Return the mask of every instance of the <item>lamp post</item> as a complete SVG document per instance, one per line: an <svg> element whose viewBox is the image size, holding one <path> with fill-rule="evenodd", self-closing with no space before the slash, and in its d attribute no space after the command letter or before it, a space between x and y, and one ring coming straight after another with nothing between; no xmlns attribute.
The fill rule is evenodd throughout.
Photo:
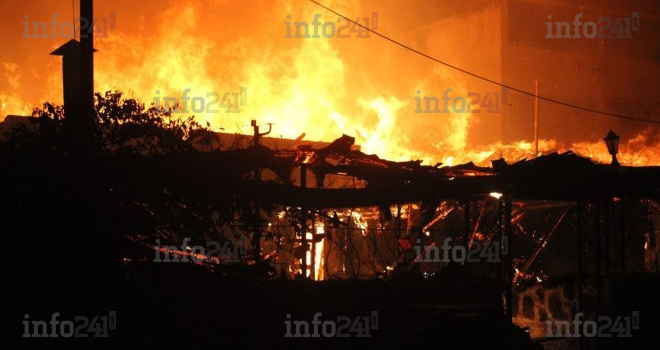
<svg viewBox="0 0 660 350"><path fill-rule="evenodd" d="M612 157L612 160L611 165L615 166L619 166L620 165L616 157L617 153L618 153L619 143L619 136L617 135L610 129L609 133L608 133L604 139L605 142L609 153Z"/></svg>

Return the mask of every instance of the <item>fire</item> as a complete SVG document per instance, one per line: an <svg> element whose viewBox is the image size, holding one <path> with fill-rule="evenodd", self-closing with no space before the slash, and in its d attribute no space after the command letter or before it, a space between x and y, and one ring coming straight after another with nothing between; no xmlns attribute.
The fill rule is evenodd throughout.
<svg viewBox="0 0 660 350"><path fill-rule="evenodd" d="M532 141L527 140L511 143L479 144L480 132L488 131L489 114L452 111L448 113L416 113L415 93L420 90L422 96L441 96L446 87L451 87L451 97L468 96L469 86L465 75L397 48L373 35L369 38L285 38L287 21L311 23L317 13L322 22L333 22L338 28L337 16L309 2L286 0L271 1L249 0L238 2L215 0L189 1L165 1L155 5L130 2L97 2L95 10L100 18L116 11L117 29L108 32L108 37L95 39L95 91L119 90L150 105L156 97L181 97L185 89L190 89L189 96L205 98L207 106L212 100L206 94L216 92L221 99L226 93L238 93L243 86L247 89L247 102L239 106L239 113L231 113L220 107L220 113L193 113L202 124L208 122L212 129L232 133L250 133L249 120L258 119L262 124L273 123L273 136L296 138L304 132L309 140L332 141L342 134L353 135L363 151L393 160L421 159L427 164L454 165L470 161L487 166L491 160L502 157L510 161L534 157ZM29 114L31 109L45 101L62 102L60 59L46 55L69 39L59 38L22 38L21 16L15 16L9 39L21 44L15 56L0 58L0 68L5 84L0 87L0 121L8 114ZM333 0L323 4L353 17L363 17L379 11L379 31L409 41L417 38L398 29L410 26L393 8L371 1L357 3L344 0ZM623 139L618 160L624 165L660 165L660 140L656 129L647 129L627 141ZM579 142L566 144L556 140L539 140L540 152L571 150L607 164L610 158L601 140L590 136ZM69 20L70 3L50 3L38 11L25 4L20 14L30 15L30 20L48 22L52 13L60 13L62 21ZM459 62L459 66L469 66L470 62Z"/></svg>
<svg viewBox="0 0 660 350"><path fill-rule="evenodd" d="M648 127L631 139L625 140L620 146L620 150L617 156L621 164L629 166L660 165L660 135L657 130ZM579 142L572 145L573 149L579 154L590 157L596 161L606 163L610 163L611 157L604 149L602 142Z"/></svg>
<svg viewBox="0 0 660 350"><path fill-rule="evenodd" d="M19 68L18 64L11 62L0 62L0 68L7 82L10 91L4 91L0 90L0 118L3 119L6 114L14 113L15 114L26 114L30 112L31 108L30 104L23 100L16 92L19 89L22 76L19 72Z"/></svg>
<svg viewBox="0 0 660 350"><path fill-rule="evenodd" d="M314 274L314 278L316 281L325 279L323 274L324 270L322 268L325 263L323 254L325 246L324 247L325 239L326 238L322 238L318 243L314 243L316 248L314 249L315 255ZM321 235L325 234L325 227L322 225L318 225L316 228L316 234Z"/></svg>

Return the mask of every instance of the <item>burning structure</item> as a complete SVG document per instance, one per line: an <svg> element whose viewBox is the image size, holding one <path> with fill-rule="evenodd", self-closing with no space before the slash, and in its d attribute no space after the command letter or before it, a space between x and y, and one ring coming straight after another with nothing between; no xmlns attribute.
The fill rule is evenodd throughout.
<svg viewBox="0 0 660 350"><path fill-rule="evenodd" d="M506 104L500 101L497 113L471 95L478 94L487 101L486 94L501 93L501 88L406 51L378 38L328 39L285 38L287 15L294 21L310 21L319 13L323 22L338 22L337 16L309 2L264 3L260 0L252 0L236 5L172 0L160 5L121 2L96 2L95 15L102 19L116 11L117 27L95 42L95 91L122 90L149 104L157 96L181 97L184 89L190 88L190 96L205 97L208 92L233 92L247 86L249 98L238 113L195 113L198 121L229 133L250 133L249 120L258 117L263 123L276 122L277 136L294 139L305 131L307 139L331 142L340 134L353 135L364 152L397 161L420 159L427 164L457 164L471 161L483 166L500 157L513 160L534 156L534 98L509 89ZM538 95L593 109L650 119L657 114L657 64L654 51L657 10L645 0L638 0L637 5L588 0L578 6L568 1L496 1L474 0L466 2L415 0L405 5L375 1L339 2L333 8L349 17L365 17L378 12L378 32L451 64L522 90L534 92L534 80L539 80ZM621 164L632 166L660 164L656 150L659 144L657 130L640 123L563 106L538 99L538 129L539 153L572 151L604 163L610 157L601 148L602 130L615 129L623 138ZM19 21L9 37L18 38L4 60L0 84L0 119L9 114L29 115L32 107L46 100L62 104L60 60L44 55L68 41L61 38L22 38L24 29ZM584 13L583 22L598 20L592 17L629 17L638 9L640 26L649 30L632 31L633 39L547 39L547 20L573 22L576 13ZM416 113L416 96L442 98L448 88L450 97L473 99L473 112ZM44 13L36 13L25 3L10 3L4 14L18 13L31 21L51 22L52 13L70 13L69 4L40 1ZM231 14L237 14L252 25L246 27ZM406 67L404 75L392 66ZM573 127L578 119L581 127Z"/></svg>
<svg viewBox="0 0 660 350"><path fill-rule="evenodd" d="M27 221L26 209L48 188L49 203L76 221L58 220L44 205L35 211L47 217L26 226L19 220L8 223L9 228L22 234L19 242L29 246L51 220L67 234L46 238L46 242L63 249L69 243L81 250L83 259L102 269L116 270L117 254L128 271L155 269L149 261L155 251L189 258L200 265L192 268L222 275L254 276L259 281L272 279L325 280L405 280L412 277L432 279L451 274L482 277L499 285L505 317L528 329L533 338L543 338L550 315L562 321L581 311L588 317L621 296L615 292L627 275L658 270L657 224L660 194L660 170L654 149L639 148L633 157L617 162L618 137L611 132L606 138L607 147L585 146L587 155L597 152L596 160L612 157L612 164L603 164L570 151L533 150L529 142L469 149L467 132L473 114L452 112L449 129L434 135L434 146L418 148L411 140L401 142L396 112L406 108L399 98L378 96L360 104L377 115L376 127L370 130L333 109L332 103L320 103L330 117L320 126L309 120L301 126L285 118L283 128L269 126L266 134L253 119L253 136L214 132L206 115L207 129L190 119L181 121L172 110L147 108L134 100L122 100L120 94L93 95L93 39L81 42L71 41L52 53L64 55L64 110L51 105L28 122L9 118L5 121L29 127L1 129L10 136L0 149L10 169L20 169L32 174L53 173L38 186L12 172L3 175L2 183L15 185L16 208L3 208ZM532 56L543 56L545 48L535 48L534 39L521 34L514 13L543 13L545 5L530 0L463 4L465 16L494 23L505 39L497 45L496 67L506 81L518 65L519 45L533 47ZM485 144L523 139L528 107L514 91L496 118L517 121L511 130L495 130ZM484 246L488 264L446 259L427 259L444 240L452 250L471 256ZM238 264L233 265L217 253L197 254L194 244L211 240L236 246ZM326 142L307 142L304 134L295 139L266 137L272 130L319 135ZM416 33L446 27L462 16L429 19ZM320 44L331 72L343 72L327 43ZM76 263L64 259L45 268L38 264L27 266L59 272ZM331 142L323 127L330 121L345 134ZM653 143L658 138L650 128L639 135L649 136L639 144ZM400 161L402 157L444 161L430 167L420 160ZM298 54L315 56L316 44L301 48ZM314 69L296 60L296 69L306 73ZM180 250L160 247L154 241L174 246L185 241ZM83 1L81 11L90 14L92 1ZM608 98L602 98L597 107L610 107ZM94 140L67 143L82 135ZM51 246L45 243L37 251L45 255ZM547 114L561 113L559 109L542 107ZM272 119L264 105L255 109ZM584 80L585 87L605 77ZM429 38L430 50L442 45ZM435 81L426 81L424 87L438 88ZM99 231L99 235L85 237L86 231ZM556 143L536 140L557 149ZM442 73L452 83L454 75ZM62 199L75 192L74 200ZM548 276L565 278L559 283Z"/></svg>

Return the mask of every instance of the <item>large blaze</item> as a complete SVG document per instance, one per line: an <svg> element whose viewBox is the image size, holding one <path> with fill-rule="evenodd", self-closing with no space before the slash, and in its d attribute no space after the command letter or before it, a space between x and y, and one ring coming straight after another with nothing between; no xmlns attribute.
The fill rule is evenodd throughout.
<svg viewBox="0 0 660 350"><path fill-rule="evenodd" d="M10 302L2 307L9 345L45 341L41 338L84 337L117 345L183 341L255 348L296 348L333 349L360 342L363 348L405 348L492 349L644 349L657 347L660 280L660 49L660 7L651 0L240 0L1 0L0 27L4 34L0 52L0 208L4 238L11 242L3 272ZM79 16L93 16L98 26L92 39L76 37ZM601 35L608 20L612 35Z"/></svg>
<svg viewBox="0 0 660 350"><path fill-rule="evenodd" d="M273 123L273 137L297 138L304 133L307 140L332 141L342 134L352 135L365 152L393 160L421 159L427 164L443 163L449 165L472 161L478 164L489 164L490 160L502 157L511 161L534 156L532 133L526 138L504 142L499 130L508 123L498 114L459 112L452 109L447 113L417 113L416 97L422 97L420 106L425 107L424 96L436 96L441 106L444 90L451 88L450 97L467 97L475 88L474 78L426 59L373 35L369 38L357 38L354 32L348 38L286 38L288 25L296 35L296 21L310 24L319 13L321 23L332 22L336 27L345 26L334 14L308 1L279 0L275 1L252 0L237 2L219 0L193 1L164 1L154 4L124 1L97 1L95 12L101 18L116 13L116 29L108 31L107 38L95 39L95 89L100 92L119 90L150 105L158 98L171 97L180 99L187 88L189 97L202 97L209 103L208 93L217 93L219 97L246 89L247 99L235 114L221 107L219 113L193 113L199 121L210 124L213 129L231 133L250 133L249 120L258 119L262 124ZM59 14L58 22L73 21L72 1L26 1L2 3L3 28L14 48L0 54L0 120L10 114L27 115L44 101L62 103L61 58L47 55L69 39L63 38L24 38L24 21L50 23L54 14ZM432 6L434 11L456 13L439 22L429 18L413 19L429 10L429 5L418 1L403 5L383 4L376 1L326 1L325 5L352 18L377 16L377 30L406 44L469 70L484 66L484 58L491 55L487 44L481 52L468 49L473 45L468 28L463 28L458 38L453 31L442 32L442 26L465 14L443 3ZM605 117L598 130L590 130L577 136L548 137L546 118L554 120L562 116L545 115L542 107L539 152L571 150L600 162L610 162L601 138L613 124ZM623 165L660 165L660 140L656 128L634 123L624 129L619 159ZM477 14L467 16L465 21L480 21L501 9L485 10L486 5L476 2L465 7ZM581 122L566 117L566 129ZM500 93L500 87L492 84L487 90ZM487 76L499 76L494 67L492 72L480 72ZM577 104L592 106L592 100L582 100ZM526 104L532 103L534 97L524 96L515 101L526 98ZM532 109L525 112L532 118ZM30 35L34 28L28 24Z"/></svg>

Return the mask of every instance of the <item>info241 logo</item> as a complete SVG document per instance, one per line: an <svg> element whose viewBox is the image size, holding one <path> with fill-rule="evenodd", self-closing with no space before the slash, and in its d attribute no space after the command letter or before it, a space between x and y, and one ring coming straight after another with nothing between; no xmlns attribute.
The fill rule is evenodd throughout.
<svg viewBox="0 0 660 350"><path fill-rule="evenodd" d="M25 314L25 319L23 320L24 330L23 337L41 338L70 337L89 337L89 334L94 334L94 337L109 337L108 330L116 330L116 311L110 311L108 316L94 316L91 321L85 316L75 316L74 321L65 320L61 321L59 312L53 313L50 321L31 320L29 314Z"/></svg>
<svg viewBox="0 0 660 350"><path fill-rule="evenodd" d="M574 317L572 328L569 321L560 321L552 319L552 314L548 315L548 321L545 321L547 326L547 332L545 336L549 338L556 337L603 337L608 338L615 334L619 337L632 337L631 330L639 330L639 311L633 311L631 316L623 317L619 316L614 320L608 316L601 316L597 317L598 321L584 320L583 313L579 311Z"/></svg>
<svg viewBox="0 0 660 350"><path fill-rule="evenodd" d="M582 38L581 34L586 38L593 38L597 36L599 38L611 38L613 34L618 34L616 38L632 38L631 33L631 28L636 31L639 30L639 12L633 12L632 17L616 18L613 25L611 19L607 17L598 17L598 23L607 23L599 28L597 22L583 22L579 19L583 17L582 13L576 14L573 22L574 34L571 36L571 27L569 23L560 21L554 22L556 27L556 32L553 36L552 29L552 22L545 22L547 29L547 34L544 38ZM552 20L552 15L548 15L548 19ZM607 35L606 29L611 29Z"/></svg>

